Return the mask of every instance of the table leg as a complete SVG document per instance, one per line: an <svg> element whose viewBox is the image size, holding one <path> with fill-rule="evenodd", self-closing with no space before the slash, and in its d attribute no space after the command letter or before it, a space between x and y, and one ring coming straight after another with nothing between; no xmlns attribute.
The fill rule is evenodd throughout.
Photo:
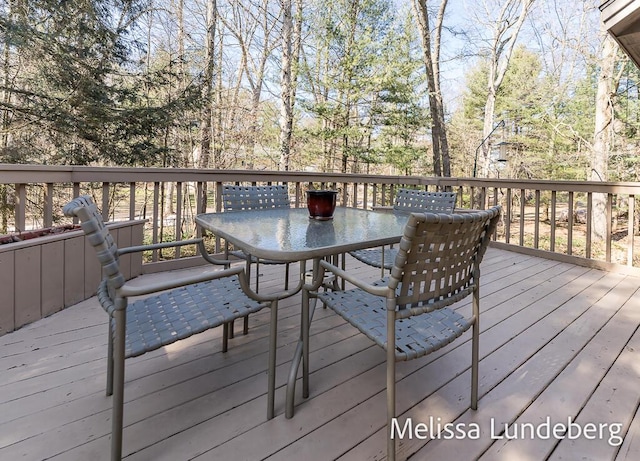
<svg viewBox="0 0 640 461"><path fill-rule="evenodd" d="M310 323L313 317L316 305L316 297L313 298L313 303L311 303L310 292L316 291L322 285L322 278L319 274L319 259L315 259L313 263L312 280L310 284L305 284L302 294L301 321L301 334L291 364L288 377L286 393L286 400L285 417L288 419L293 417L294 413L295 387L300 362L302 361L303 365L303 398L309 397L309 333Z"/></svg>
<svg viewBox="0 0 640 461"><path fill-rule="evenodd" d="M309 291L304 290L302 294L303 301L302 312L302 326L301 330L302 334L302 354L303 376L303 383L302 390L303 398L308 398L309 394L309 333L311 317L310 308ZM315 311L315 301L314 303L314 307L313 311Z"/></svg>

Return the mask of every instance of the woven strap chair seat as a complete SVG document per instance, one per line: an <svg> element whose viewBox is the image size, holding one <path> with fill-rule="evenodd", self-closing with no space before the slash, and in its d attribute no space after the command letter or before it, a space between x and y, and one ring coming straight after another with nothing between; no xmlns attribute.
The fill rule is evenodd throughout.
<svg viewBox="0 0 640 461"><path fill-rule="evenodd" d="M222 325L235 319L261 310L267 305L251 299L242 290L237 278L225 278L190 285L171 290L130 303L127 307L125 349L125 358L138 356L198 333ZM100 290L107 289L104 283Z"/></svg>
<svg viewBox="0 0 640 461"><path fill-rule="evenodd" d="M432 312L396 321L396 361L403 361L421 357L445 346L464 333L471 325L474 319L467 319L456 311L448 308L442 308ZM386 300L381 297L372 295L360 289L353 289L340 292L318 292L318 298L346 320L380 346L386 350L387 340L386 317ZM382 281L375 285L384 285Z"/></svg>
<svg viewBox="0 0 640 461"><path fill-rule="evenodd" d="M370 249L365 249L353 251L348 254L366 264L375 267L381 267L389 271L393 266L396 257L398 253L397 248L393 248L385 247L382 251L380 248ZM383 255L384 257L384 264L383 261Z"/></svg>

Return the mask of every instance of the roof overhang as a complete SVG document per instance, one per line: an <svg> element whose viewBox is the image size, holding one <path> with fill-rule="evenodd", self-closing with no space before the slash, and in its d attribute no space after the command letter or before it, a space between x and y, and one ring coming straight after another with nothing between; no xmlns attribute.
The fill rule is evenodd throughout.
<svg viewBox="0 0 640 461"><path fill-rule="evenodd" d="M608 0L600 5L601 18L607 31L613 36L620 46L640 69L640 0Z"/></svg>

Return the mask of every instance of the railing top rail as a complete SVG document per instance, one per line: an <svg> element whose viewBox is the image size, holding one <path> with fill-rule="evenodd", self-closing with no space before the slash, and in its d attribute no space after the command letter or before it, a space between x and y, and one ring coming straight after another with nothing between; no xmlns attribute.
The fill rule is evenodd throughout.
<svg viewBox="0 0 640 461"><path fill-rule="evenodd" d="M523 179L501 179L463 178L437 178L436 183L440 186L453 188L463 186L494 188L493 187L512 189L539 190L544 191L561 191L584 192L603 193L640 194L640 182L617 182L583 181L555 180Z"/></svg>
<svg viewBox="0 0 640 461"><path fill-rule="evenodd" d="M96 182L109 182L116 183L169 181L180 182L192 181L201 182L295 182L308 183L312 182L335 183L364 183L394 185L403 185L451 187L505 188L550 191L559 191L615 193L636 195L640 194L640 182L608 182L520 179L451 178L445 177L403 176L342 173L329 173L294 171L221 170L211 169L124 167L63 166L11 164L0 164L0 184L65 183Z"/></svg>
<svg viewBox="0 0 640 461"><path fill-rule="evenodd" d="M90 181L107 182L142 182L165 181L195 181L224 182L249 181L272 182L319 182L336 183L367 182L385 184L411 184L418 185L434 183L428 178L416 176L366 175L343 173L322 173L295 171L223 170L210 169L125 167L58 166L48 166L13 164L0 164L0 183L7 184L43 182L86 182Z"/></svg>

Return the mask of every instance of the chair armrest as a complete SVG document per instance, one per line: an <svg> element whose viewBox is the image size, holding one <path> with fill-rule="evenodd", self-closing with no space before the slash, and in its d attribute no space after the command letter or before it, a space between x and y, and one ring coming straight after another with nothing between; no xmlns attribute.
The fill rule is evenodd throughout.
<svg viewBox="0 0 640 461"><path fill-rule="evenodd" d="M336 266L331 264L327 261L321 260L320 265L325 269L346 280L361 289L373 295L380 296L386 296L389 291L389 288L385 286L374 286L353 276L345 271Z"/></svg>
<svg viewBox="0 0 640 461"><path fill-rule="evenodd" d="M479 209L463 208L458 208L456 207L453 212L453 213L457 214L474 213L481 211L483 211Z"/></svg>
<svg viewBox="0 0 640 461"><path fill-rule="evenodd" d="M208 262L215 265L221 265L228 266L233 262L227 259L219 259L211 257L208 253L204 245L204 240L201 238L187 240L168 242L128 247L118 249L118 256L133 253L166 248L178 247L188 245L198 245L202 257Z"/></svg>
<svg viewBox="0 0 640 461"><path fill-rule="evenodd" d="M144 295L192 284L231 276L238 275L240 280L246 278L242 275L244 271L243 267L238 266L233 268L192 275L184 276L165 281L150 283L143 286L134 286L129 281L117 290L118 296L124 298L134 296Z"/></svg>
<svg viewBox="0 0 640 461"><path fill-rule="evenodd" d="M118 255L122 255L126 254L139 252L158 249L169 248L188 245L195 244L200 244L202 241L202 239L192 239L188 240L169 242L165 242L153 244L135 246L118 249Z"/></svg>

